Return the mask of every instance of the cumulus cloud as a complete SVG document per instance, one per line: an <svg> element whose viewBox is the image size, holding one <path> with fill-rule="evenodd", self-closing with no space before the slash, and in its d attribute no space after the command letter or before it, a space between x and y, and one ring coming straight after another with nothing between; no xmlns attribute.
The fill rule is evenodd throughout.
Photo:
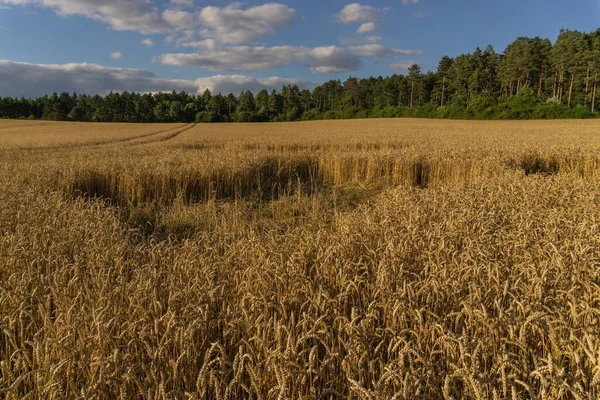
<svg viewBox="0 0 600 400"><path fill-rule="evenodd" d="M210 6L204 8L200 11L199 18L200 22L207 28L202 31L202 35L207 38L213 38L225 43L235 44L256 42L265 35L272 34L276 28L290 25L293 21L295 10L284 5L275 3L269 3L253 7L243 10L236 4L221 8Z"/></svg>
<svg viewBox="0 0 600 400"><path fill-rule="evenodd" d="M162 12L161 15L162 19L170 26L175 27L179 30L183 30L192 29L196 23L195 21L194 14L186 11L167 9Z"/></svg>
<svg viewBox="0 0 600 400"><path fill-rule="evenodd" d="M81 16L104 22L116 30L136 31L142 34L167 34L175 37L182 36L191 41L196 36L215 39L223 43L239 44L256 42L266 35L273 34L275 29L292 24L295 10L282 4L268 3L243 9L238 3L223 7L208 6L195 11L183 11L181 6L191 6L194 2L187 0L171 0L166 9L161 10L149 0L0 0L0 4L6 4L24 6L31 5L53 10L56 14L64 16Z"/></svg>
<svg viewBox="0 0 600 400"><path fill-rule="evenodd" d="M109 25L116 30L128 30L137 31L144 34L159 33L164 33L168 32L172 29L161 17L157 9L148 2L144 0L130 0L126 1L116 0L0 0L1 3L24 6L25 5L32 5L45 8L50 8L58 14L64 16L82 16L103 22Z"/></svg>
<svg viewBox="0 0 600 400"><path fill-rule="evenodd" d="M361 57L348 51L344 48L339 48L335 46L327 46L323 47L318 47L313 49L309 58L309 67L313 73L325 74L338 73L349 71L353 71L361 69L363 65L363 61Z"/></svg>
<svg viewBox="0 0 600 400"><path fill-rule="evenodd" d="M148 47L152 47L154 44L153 40L149 38L147 38L141 41L141 42L144 46Z"/></svg>
<svg viewBox="0 0 600 400"><path fill-rule="evenodd" d="M355 33L363 33L370 32L376 29L379 21L378 13L380 10L371 6L363 5L357 3L353 3L345 6L336 16L338 21L345 24L357 23L361 24Z"/></svg>
<svg viewBox="0 0 600 400"><path fill-rule="evenodd" d="M339 21L346 24L353 23L370 22L374 22L378 20L377 13L377 9L371 6L360 5L359 3L353 3L345 6L339 14L336 15Z"/></svg>
<svg viewBox="0 0 600 400"><path fill-rule="evenodd" d="M312 48L303 46L277 46L273 47L255 46L231 46L219 47L216 43L209 41L201 41L194 44L200 49L197 53L187 53L163 54L153 60L167 65L184 66L195 66L214 71L222 71L239 72L265 70L295 63L304 60L313 73L327 74L358 70L362 67L364 58L383 58L421 54L421 50L408 50L387 48L379 44L365 44L345 47L325 46Z"/></svg>
<svg viewBox="0 0 600 400"><path fill-rule="evenodd" d="M172 54L165 54L153 60L167 65L186 66L194 66L208 69L212 71L227 71L236 72L264 70L291 64L300 61L311 51L307 48L299 46L280 46L270 47L258 46L254 47L244 46L231 46L220 48L209 46L202 42L197 44L205 47L202 53L196 53L186 54L182 53Z"/></svg>
<svg viewBox="0 0 600 400"><path fill-rule="evenodd" d="M105 94L111 91L138 91L143 92L180 90L193 91L197 88L193 81L167 79L158 77L150 72L138 69L120 68L115 68L86 63L52 64L34 64L0 60L0 93L9 96L19 96L34 97L55 92L74 92L92 94Z"/></svg>
<svg viewBox="0 0 600 400"><path fill-rule="evenodd" d="M123 56L122 52L116 51L110 54L111 58L118 60L122 58Z"/></svg>
<svg viewBox="0 0 600 400"><path fill-rule="evenodd" d="M258 78L240 75L221 75L193 80L182 80L162 78L150 72L141 69L115 68L86 63L58 64L34 64L17 62L6 60L0 60L0 91L4 96L19 97L36 97L57 92L73 92L91 94L106 94L110 92L133 91L137 92L184 91L191 93L201 93L207 88L216 93L238 93L242 90L280 89L282 85L297 84L302 88L313 88L315 84L301 80L275 77L267 78Z"/></svg>
<svg viewBox="0 0 600 400"><path fill-rule="evenodd" d="M348 47L341 47L331 46L314 48L309 57L309 66L312 72L324 74L338 73L358 70L362 68L364 62L363 58L374 58L379 59L396 56L401 56L421 54L421 50L408 50L387 48L378 44L368 44Z"/></svg>
<svg viewBox="0 0 600 400"><path fill-rule="evenodd" d="M367 22L369 23L363 23L358 29L356 33L363 33L370 32L376 29L376 27L375 23L371 22Z"/></svg>

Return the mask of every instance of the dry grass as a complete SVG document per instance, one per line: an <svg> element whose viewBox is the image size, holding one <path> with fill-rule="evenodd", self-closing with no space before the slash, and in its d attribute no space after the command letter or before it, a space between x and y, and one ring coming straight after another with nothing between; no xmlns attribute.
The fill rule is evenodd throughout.
<svg viewBox="0 0 600 400"><path fill-rule="evenodd" d="M31 148L42 129L5 139L14 122L0 122L0 398L297 399L463 399L592 399L600 395L600 142L594 122L483 122L370 120L257 125L139 126L108 132L100 125L80 125L90 136L56 133L45 148ZM56 124L53 132L68 132L72 124Z"/></svg>

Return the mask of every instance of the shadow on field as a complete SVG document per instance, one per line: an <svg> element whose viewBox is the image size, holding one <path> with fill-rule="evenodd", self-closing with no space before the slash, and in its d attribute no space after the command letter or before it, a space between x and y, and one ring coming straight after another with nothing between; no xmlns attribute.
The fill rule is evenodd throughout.
<svg viewBox="0 0 600 400"><path fill-rule="evenodd" d="M307 158L290 161L284 161L277 159L270 159L237 171L215 171L208 173L201 171L186 171L166 173L148 171L143 174L137 174L126 171L83 171L76 176L66 190L77 197L92 199L103 199L113 205L120 206L131 205L135 206L146 203L156 203L168 205L178 200L188 205L211 201L252 200L259 201L272 201L284 195L296 194L310 195L324 186L323 177L313 159Z"/></svg>
<svg viewBox="0 0 600 400"><path fill-rule="evenodd" d="M115 170L107 171L89 170L78 172L66 189L72 195L89 199L102 199L115 206L135 206L146 203L157 203L168 206L177 200L188 205L212 201L248 200L262 202L269 202L284 196L309 196L329 190L332 186L361 187L386 187L399 185L423 188L428 187L431 177L430 163L424 157L408 162L391 159L375 162L366 158L341 159L332 161L315 157L304 156L291 159L270 158L238 170L221 170L209 172L192 170L163 172L143 171L136 172Z"/></svg>
<svg viewBox="0 0 600 400"><path fill-rule="evenodd" d="M552 176L561 173L566 173L573 174L582 178L587 178L596 175L600 167L600 162L598 157L588 154L584 154L577 151L560 154L535 152L526 153L517 158L513 158L508 162L507 167L511 169L523 171L526 176L536 175L547 176Z"/></svg>
<svg viewBox="0 0 600 400"><path fill-rule="evenodd" d="M595 157L574 153L559 155L532 152L510 159L505 165L465 160L441 160L424 156L405 157L401 158L387 155L375 157L367 153L342 154L294 154L285 156L272 155L245 166L227 166L210 170L201 168L187 169L157 168L151 171L142 168L116 169L92 169L77 171L63 189L70 196L87 200L98 199L118 209L120 217L126 226L144 235L185 237L204 223L197 219L190 223L186 218L167 224L161 222L162 214L181 208L197 213L203 205L219 207L234 203L246 210L241 214L257 215L269 208L280 211L272 220L288 218L284 224L294 225L294 218L304 218L314 200L325 204L324 213L353 210L388 188L398 186L426 189L440 183L446 185L473 184L510 170L522 170L526 176L536 175L551 176L560 173L573 173L583 177L594 175L600 165ZM290 214L285 208L293 209L301 202L304 206Z"/></svg>
<svg viewBox="0 0 600 400"><path fill-rule="evenodd" d="M161 222L164 213L183 207L196 214L204 205L217 208L231 204L247 208L248 215L265 213L268 208L280 210L271 220L288 219L283 224L294 224L294 220L305 218L311 211L315 200L324 207L323 213L332 213L351 210L364 204L387 188L399 185L425 188L429 186L431 169L427 160L423 158L415 160L375 160L364 157L332 159L315 156L297 156L284 158L270 157L242 168L227 168L220 170L175 170L137 171L129 169L84 170L76 172L64 190L69 196L86 200L100 200L109 206L116 207L123 225L146 237L165 237L173 235L180 239L188 236L205 222L196 220L193 224L183 221L167 225ZM300 204L304 204L291 214L285 208L293 209Z"/></svg>
<svg viewBox="0 0 600 400"><path fill-rule="evenodd" d="M539 154L528 154L523 156L520 163L520 168L524 171L527 176L532 174L551 175L555 175L559 172L560 168L560 160L552 155L546 156Z"/></svg>

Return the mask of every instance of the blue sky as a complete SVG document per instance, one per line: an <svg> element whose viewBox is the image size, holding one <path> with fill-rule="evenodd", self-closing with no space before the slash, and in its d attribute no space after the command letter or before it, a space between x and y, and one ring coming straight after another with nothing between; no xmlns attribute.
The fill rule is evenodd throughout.
<svg viewBox="0 0 600 400"><path fill-rule="evenodd" d="M103 92L110 90L156 91L173 89L193 92L208 89L224 92L279 87L290 82L307 88L330 79L344 79L350 75L364 77L403 73L412 62L420 63L424 70L434 69L442 55L455 56L491 44L499 53L518 36L540 36L555 39L561 27L586 31L596 30L600 25L600 0L371 0L358 3L338 0L292 0L269 3L258 1L235 2L219 0L0 0L0 95L35 96L54 91Z"/></svg>

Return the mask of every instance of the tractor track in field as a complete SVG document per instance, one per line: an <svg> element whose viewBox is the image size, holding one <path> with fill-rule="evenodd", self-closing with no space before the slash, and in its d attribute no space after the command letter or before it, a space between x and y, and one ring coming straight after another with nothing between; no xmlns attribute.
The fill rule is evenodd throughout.
<svg viewBox="0 0 600 400"><path fill-rule="evenodd" d="M172 138L189 129L193 128L197 124L189 124L189 123L180 126L135 136L103 141L97 142L79 143L81 144L76 143L61 145L34 147L22 147L17 149L20 150L32 151L43 150L48 150L71 149L83 148L100 146L131 142L137 140L149 138L168 132L175 130L177 131L167 137ZM142 143L151 143L152 141Z"/></svg>
<svg viewBox="0 0 600 400"><path fill-rule="evenodd" d="M188 124L178 129L181 129L168 135L164 137L158 138L155 140L144 141L136 143L131 143L137 145L149 144L153 143L164 142L172 139L189 130L193 129L193 128L198 124L194 123L190 125L192 126L187 126L191 124Z"/></svg>
<svg viewBox="0 0 600 400"><path fill-rule="evenodd" d="M148 138L151 137L177 129L181 129L186 127L191 124L184 124L184 125L173 128L171 128L147 134L139 135L138 136L119 139L105 142L101 143L102 144L112 144L130 142L135 140Z"/></svg>
<svg viewBox="0 0 600 400"><path fill-rule="evenodd" d="M172 139L189 130L193 129L198 124L194 123L192 126L185 128L182 130L171 134L164 138L157 140L160 141L167 141Z"/></svg>

